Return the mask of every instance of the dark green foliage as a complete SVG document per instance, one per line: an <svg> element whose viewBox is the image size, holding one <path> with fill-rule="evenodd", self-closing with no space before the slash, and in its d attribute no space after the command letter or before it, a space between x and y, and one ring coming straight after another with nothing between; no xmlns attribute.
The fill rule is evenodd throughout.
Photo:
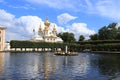
<svg viewBox="0 0 120 80"><path fill-rule="evenodd" d="M98 33L99 35L99 40L104 40L108 39L108 35L107 37L108 33L108 31L106 26L104 26L104 27L100 29Z"/></svg>
<svg viewBox="0 0 120 80"><path fill-rule="evenodd" d="M80 34L78 42L79 41L84 41L85 38L82 34L81 36Z"/></svg>
<svg viewBox="0 0 120 80"><path fill-rule="evenodd" d="M112 23L107 26L105 26L100 29L99 28L98 34L90 35L90 40L120 40L120 36L119 38L120 34L120 27L117 27L117 23Z"/></svg>
<svg viewBox="0 0 120 80"><path fill-rule="evenodd" d="M97 49L97 51L115 51L120 51L120 44L100 44L98 45L93 45L91 48L92 51L96 51L95 49Z"/></svg>
<svg viewBox="0 0 120 80"><path fill-rule="evenodd" d="M89 36L91 40L99 40L99 35L97 34L93 34L95 35L91 35Z"/></svg>
<svg viewBox="0 0 120 80"><path fill-rule="evenodd" d="M66 44L60 43L51 43L43 42L39 42L25 41L21 41L13 40L11 41L10 42L11 48L52 48L57 47L55 48L60 47L62 47Z"/></svg>
<svg viewBox="0 0 120 80"><path fill-rule="evenodd" d="M79 44L81 49L83 50L86 49L90 49L92 51L120 51L120 40L98 40L94 41L81 41L76 43Z"/></svg>
<svg viewBox="0 0 120 80"><path fill-rule="evenodd" d="M120 40L98 40L92 41L94 40L91 40L87 41L80 41L75 43L79 43L80 45L91 44L95 45L100 44L107 44L116 43L120 43Z"/></svg>
<svg viewBox="0 0 120 80"><path fill-rule="evenodd" d="M93 51L120 51L120 40L104 40L90 41L82 41L74 43L52 43L42 42L38 42L24 41L19 41L14 40L10 41L11 48L44 48L42 49L46 48L50 48L54 50L56 48L61 48L63 52L64 50L65 52L65 48L66 44L68 47L68 51L82 51L86 49L89 49Z"/></svg>
<svg viewBox="0 0 120 80"><path fill-rule="evenodd" d="M64 42L75 42L76 40L73 33L63 32L65 33L59 33L58 36L61 37Z"/></svg>

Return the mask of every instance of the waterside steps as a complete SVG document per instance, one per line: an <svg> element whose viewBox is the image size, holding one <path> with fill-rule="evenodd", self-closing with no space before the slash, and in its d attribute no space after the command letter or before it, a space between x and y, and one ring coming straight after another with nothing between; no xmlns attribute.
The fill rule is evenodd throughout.
<svg viewBox="0 0 120 80"><path fill-rule="evenodd" d="M53 53L56 55L67 56L77 56L79 54L76 52L68 52L66 53L62 51L58 52Z"/></svg>

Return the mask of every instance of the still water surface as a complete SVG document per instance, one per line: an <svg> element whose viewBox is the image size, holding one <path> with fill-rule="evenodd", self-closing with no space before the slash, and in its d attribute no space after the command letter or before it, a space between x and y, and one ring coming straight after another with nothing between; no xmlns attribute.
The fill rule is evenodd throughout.
<svg viewBox="0 0 120 80"><path fill-rule="evenodd" d="M52 54L54 53L11 53L7 52L9 53L0 53L0 80L120 80L120 54L101 54L83 53L79 53L79 55L77 56L57 56Z"/></svg>

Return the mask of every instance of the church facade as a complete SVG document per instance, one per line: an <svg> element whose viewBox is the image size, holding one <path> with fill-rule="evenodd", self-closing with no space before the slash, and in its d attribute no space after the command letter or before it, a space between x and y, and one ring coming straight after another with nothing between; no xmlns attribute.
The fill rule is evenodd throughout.
<svg viewBox="0 0 120 80"><path fill-rule="evenodd" d="M57 35L57 31L55 25L51 28L53 29L50 29L50 23L48 19L47 17L46 20L44 23L44 26L46 27L42 28L41 24L38 30L37 35L34 35L31 40L33 41L42 42L58 42L62 43L64 41L59 37Z"/></svg>

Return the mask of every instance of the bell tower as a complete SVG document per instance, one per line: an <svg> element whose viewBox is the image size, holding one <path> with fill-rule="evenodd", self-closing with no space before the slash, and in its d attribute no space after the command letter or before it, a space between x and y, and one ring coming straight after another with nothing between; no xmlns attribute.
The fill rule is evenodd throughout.
<svg viewBox="0 0 120 80"><path fill-rule="evenodd" d="M53 30L52 31L54 36L58 35L57 34L56 28L54 24Z"/></svg>
<svg viewBox="0 0 120 80"><path fill-rule="evenodd" d="M43 36L43 32L41 26L41 24L38 30L38 35L39 35Z"/></svg>

